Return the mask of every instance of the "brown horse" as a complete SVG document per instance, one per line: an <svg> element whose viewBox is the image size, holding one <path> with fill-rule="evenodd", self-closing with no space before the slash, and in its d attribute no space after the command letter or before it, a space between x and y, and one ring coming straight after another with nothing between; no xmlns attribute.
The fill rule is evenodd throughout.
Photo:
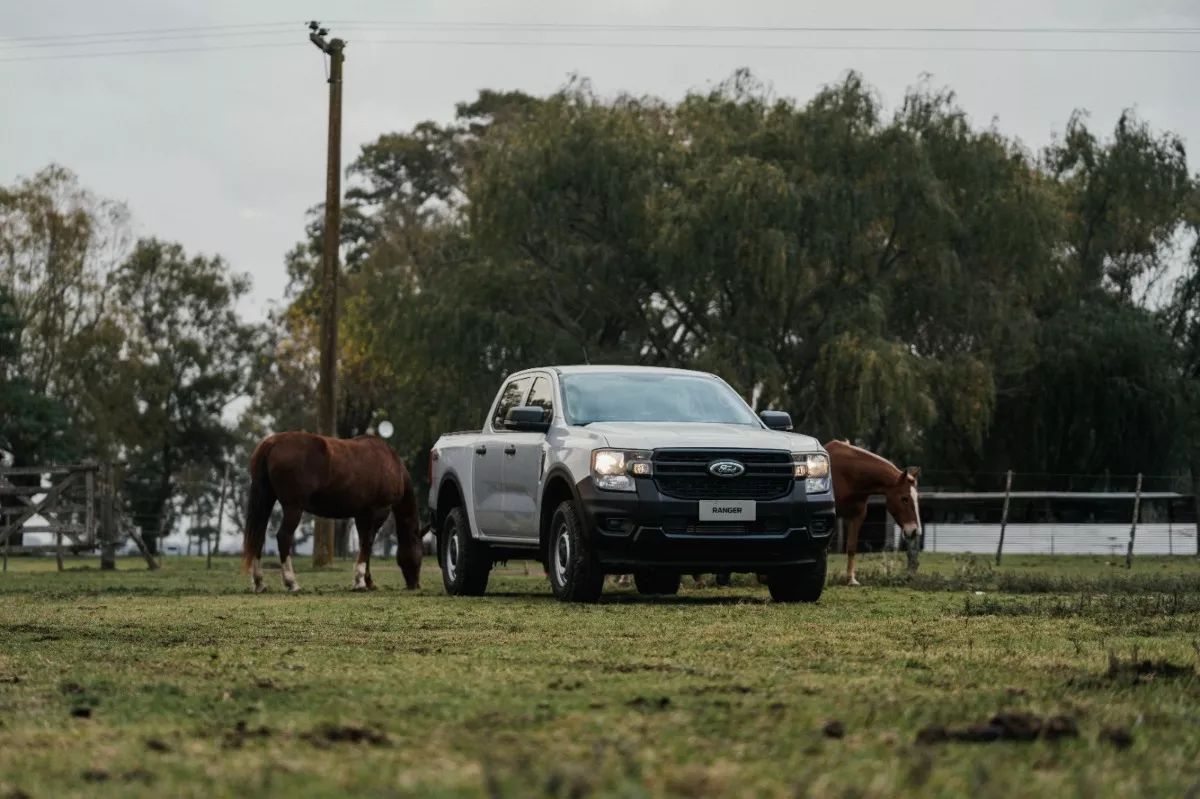
<svg viewBox="0 0 1200 799"><path fill-rule="evenodd" d="M866 516L868 499L872 495L882 494L885 498L887 510L901 529L907 541L910 568L915 567L917 539L920 529L917 484L919 467L901 470L884 458L845 442L835 440L824 445L829 455L837 518L840 523L849 527L846 544L848 581L851 586L857 586L854 563L860 529Z"/></svg>
<svg viewBox="0 0 1200 799"><path fill-rule="evenodd" d="M251 572L255 594L265 590L261 560L269 520L276 501L282 505L283 517L277 536L284 586L292 593L300 590L290 561L295 533L303 512L329 519L354 518L360 545L352 590L375 589L368 562L376 533L390 513L394 513L398 543L397 561L409 590L420 589L420 569L423 552L415 487L405 464L381 438L371 435L342 440L303 432L285 432L270 436L259 443L250 460L249 502L244 540L243 573Z"/></svg>

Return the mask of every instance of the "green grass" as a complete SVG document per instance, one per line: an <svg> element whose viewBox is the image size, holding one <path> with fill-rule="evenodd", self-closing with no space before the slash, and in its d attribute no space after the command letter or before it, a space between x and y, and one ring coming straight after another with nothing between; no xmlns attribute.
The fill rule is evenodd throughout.
<svg viewBox="0 0 1200 799"><path fill-rule="evenodd" d="M750 577L729 588L683 589L676 598L651 601L611 586L599 606L569 606L553 601L539 567L513 563L494 573L488 598L449 599L429 558L422 592L405 593L395 564L376 560L377 592L350 593L351 565L299 574L304 593L285 595L276 570L267 571L269 593L254 597L234 561L170 558L153 574L138 560L122 561L116 574L98 572L95 559L68 561L68 572L55 573L53 559L13 559L0 580L0 797L139 796L516 796L1182 796L1200 777L1200 683L1190 673L1200 646L1200 563L1191 558L1137 559L1131 571L1109 565L1110 557L1007 558L999 570L982 558L925 555L918 578L905 576L899 557L861 557L859 589L844 586L844 557L833 557L829 588L818 605L776 606ZM916 744L917 732L931 724L958 726L983 722L1002 709L1064 715L1076 721L1080 737L1062 741ZM1113 656L1183 665L1183 675L1164 668L1140 676L1109 660ZM1121 750L1100 736L1110 726L1130 732L1133 746ZM822 730L833 719L845 728L844 738L827 737Z"/></svg>

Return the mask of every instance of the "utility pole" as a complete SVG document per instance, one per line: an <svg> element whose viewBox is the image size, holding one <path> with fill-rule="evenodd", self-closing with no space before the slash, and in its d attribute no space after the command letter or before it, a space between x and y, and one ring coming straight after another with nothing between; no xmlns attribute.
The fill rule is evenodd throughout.
<svg viewBox="0 0 1200 799"><path fill-rule="evenodd" d="M309 23L310 41L329 57L329 109L327 159L327 182L323 242L322 303L320 333L320 364L318 394L318 431L321 435L336 436L336 365L338 322L338 302L337 297L340 232L340 167L342 76L345 41L335 38L326 43L327 30L314 21ZM332 566L334 553L334 521L318 517L315 521L313 556L313 567Z"/></svg>

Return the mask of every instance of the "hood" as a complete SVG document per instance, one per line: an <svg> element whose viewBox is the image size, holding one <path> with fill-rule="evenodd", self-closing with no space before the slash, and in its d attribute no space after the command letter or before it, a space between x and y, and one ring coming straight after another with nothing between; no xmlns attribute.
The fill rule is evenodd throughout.
<svg viewBox="0 0 1200 799"><path fill-rule="evenodd" d="M702 448L774 449L795 452L825 452L820 443L814 438L796 433L751 428L744 425L700 423L621 422L607 422L588 425L585 429L604 438L608 446L621 449L651 449L677 447Z"/></svg>

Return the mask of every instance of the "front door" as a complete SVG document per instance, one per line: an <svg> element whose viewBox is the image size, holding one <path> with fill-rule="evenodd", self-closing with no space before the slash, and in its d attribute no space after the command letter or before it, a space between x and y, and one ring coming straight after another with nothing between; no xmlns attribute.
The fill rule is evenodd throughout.
<svg viewBox="0 0 1200 799"><path fill-rule="evenodd" d="M504 460L507 456L502 451L510 434L504 433L501 423L509 409L521 405L533 381L533 375L511 380L504 388L491 418L476 443L473 455L474 465L472 481L473 501L477 531L484 536L506 536L506 524L504 514Z"/></svg>
<svg viewBox="0 0 1200 799"><path fill-rule="evenodd" d="M522 432L510 432L502 436L503 455L504 517L506 536L537 541L539 534L538 496L547 444L546 433ZM553 386L548 376L537 375L525 405L542 407L545 421L552 422L554 415Z"/></svg>

